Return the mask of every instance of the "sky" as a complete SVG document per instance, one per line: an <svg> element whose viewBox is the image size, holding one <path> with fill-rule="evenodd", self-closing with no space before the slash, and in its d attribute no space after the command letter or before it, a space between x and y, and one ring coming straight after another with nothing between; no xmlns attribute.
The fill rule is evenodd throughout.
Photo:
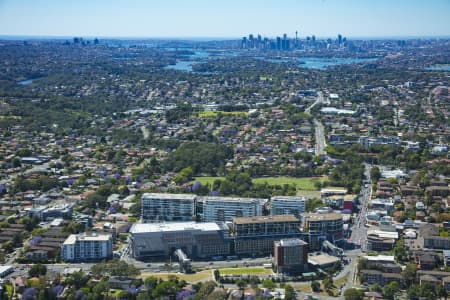
<svg viewBox="0 0 450 300"><path fill-rule="evenodd" d="M27 36L134 37L176 37L180 38L193 37L241 37L252 33L272 37L286 33L290 36L295 36L295 30L302 37L313 35L320 37L334 37L339 33L347 37L405 37L450 36L450 0L221 0L49 0L0 0L0 35Z"/></svg>

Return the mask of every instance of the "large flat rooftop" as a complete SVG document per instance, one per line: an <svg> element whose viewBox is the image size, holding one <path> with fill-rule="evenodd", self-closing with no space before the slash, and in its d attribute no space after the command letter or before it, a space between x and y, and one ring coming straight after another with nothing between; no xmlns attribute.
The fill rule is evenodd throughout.
<svg viewBox="0 0 450 300"><path fill-rule="evenodd" d="M226 229L224 223L206 222L201 223L191 222L170 222L166 223L134 223L130 230L131 234L142 233L167 232L174 232L194 230L197 231L217 231L221 230Z"/></svg>
<svg viewBox="0 0 450 300"><path fill-rule="evenodd" d="M208 201L221 202L239 202L244 203L257 202L264 203L268 200L261 198L252 198L234 197L230 197L212 196L203 196L205 197L200 197L199 200L204 202Z"/></svg>
<svg viewBox="0 0 450 300"><path fill-rule="evenodd" d="M282 222L301 222L298 218L293 215L275 215L271 216L266 216L244 217L238 217L234 218L234 224L244 224L261 223Z"/></svg>
<svg viewBox="0 0 450 300"><path fill-rule="evenodd" d="M142 199L154 199L173 200L190 200L194 201L197 196L193 194L177 194L159 193L145 193L142 195Z"/></svg>
<svg viewBox="0 0 450 300"><path fill-rule="evenodd" d="M322 254L318 255L314 255L308 256L308 263L309 263L315 266L319 266L330 265L334 263L339 261L339 258L325 254Z"/></svg>
<svg viewBox="0 0 450 300"><path fill-rule="evenodd" d="M329 221L342 219L342 214L338 213L308 213L304 215L310 222L325 221Z"/></svg>
<svg viewBox="0 0 450 300"><path fill-rule="evenodd" d="M77 240L80 241L107 241L112 238L110 234L94 234L96 233L90 234L83 233L81 234L72 234L65 240L63 244L66 245L71 244L75 244Z"/></svg>
<svg viewBox="0 0 450 300"><path fill-rule="evenodd" d="M272 198L271 196L271 201L286 201L286 202L290 201L294 202L295 201L306 201L305 197L301 196L273 196Z"/></svg>

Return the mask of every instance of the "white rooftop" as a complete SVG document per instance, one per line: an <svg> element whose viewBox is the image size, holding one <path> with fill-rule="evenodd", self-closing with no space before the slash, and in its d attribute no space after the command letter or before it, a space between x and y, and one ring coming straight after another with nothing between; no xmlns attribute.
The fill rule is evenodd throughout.
<svg viewBox="0 0 450 300"><path fill-rule="evenodd" d="M369 261L384 261L395 262L394 256L382 255L378 255L376 256L363 256L363 258L367 259Z"/></svg>
<svg viewBox="0 0 450 300"><path fill-rule="evenodd" d="M6 272L7 272L13 269L13 266L11 265L2 265L4 266L0 266L0 274Z"/></svg>
<svg viewBox="0 0 450 300"><path fill-rule="evenodd" d="M273 196L272 198L271 196L271 201L306 201L305 197L301 196Z"/></svg>
<svg viewBox="0 0 450 300"><path fill-rule="evenodd" d="M81 234L72 234L67 238L63 244L66 245L71 244L75 244L77 240L82 241L107 241L112 238L110 234L95 234L97 233L89 234L83 233Z"/></svg>
<svg viewBox="0 0 450 300"><path fill-rule="evenodd" d="M133 234L140 233L163 232L172 232L189 230L206 231L216 231L221 230L224 228L218 224L214 222L205 222L201 223L191 222L172 222L168 223L136 223L131 227L130 232Z"/></svg>
<svg viewBox="0 0 450 300"><path fill-rule="evenodd" d="M342 109L338 109L334 107L323 107L321 110L321 112L325 113L342 114L350 114L352 115L356 113L355 111L351 110Z"/></svg>
<svg viewBox="0 0 450 300"><path fill-rule="evenodd" d="M367 233L367 235L374 235L379 237L382 238L399 239L398 232L390 232L378 230L368 230Z"/></svg>
<svg viewBox="0 0 450 300"><path fill-rule="evenodd" d="M142 199L163 199L172 200L170 199L177 200L194 200L196 197L196 195L192 194L175 194L157 193L145 193L142 195Z"/></svg>
<svg viewBox="0 0 450 300"><path fill-rule="evenodd" d="M263 203L267 201L266 199L258 198L251 198L231 197L211 196L205 196L201 198L204 201L208 201L227 202L242 202L246 203L255 202L261 202Z"/></svg>

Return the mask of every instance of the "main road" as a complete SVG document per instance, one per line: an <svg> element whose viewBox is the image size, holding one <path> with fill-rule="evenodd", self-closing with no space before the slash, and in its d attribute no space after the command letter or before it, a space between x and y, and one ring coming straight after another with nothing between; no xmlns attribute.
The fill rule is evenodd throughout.
<svg viewBox="0 0 450 300"><path fill-rule="evenodd" d="M315 142L316 140L315 149L315 155L319 156L322 155L326 154L325 150L326 144L325 136L325 132L323 124L318 120L314 118L315 132ZM317 97L314 103L309 106L309 107L305 109L305 113L310 114L311 109L315 106L323 103L323 94L320 90L318 93L317 91Z"/></svg>
<svg viewBox="0 0 450 300"><path fill-rule="evenodd" d="M361 247L347 252L345 254L351 261L348 268L348 274L349 272L348 280L346 284L343 289L344 290L355 287L356 286L357 270L357 263L358 257L360 257L366 249L367 231L367 227L365 226L368 206L369 200L371 199L372 191L370 180L370 174L371 166L365 163L365 170L364 174L367 179L367 183L363 183L361 190L359 212L354 222L350 239L350 241L357 245Z"/></svg>
<svg viewBox="0 0 450 300"><path fill-rule="evenodd" d="M315 142L316 140L315 147L315 155L318 156L326 154L325 149L326 145L326 141L325 136L324 127L322 123L316 119L314 119L315 129Z"/></svg>
<svg viewBox="0 0 450 300"><path fill-rule="evenodd" d="M312 105L305 109L305 113L310 114L311 109L315 106L319 104L323 103L323 94L320 90L318 93L317 91L317 96L316 100Z"/></svg>

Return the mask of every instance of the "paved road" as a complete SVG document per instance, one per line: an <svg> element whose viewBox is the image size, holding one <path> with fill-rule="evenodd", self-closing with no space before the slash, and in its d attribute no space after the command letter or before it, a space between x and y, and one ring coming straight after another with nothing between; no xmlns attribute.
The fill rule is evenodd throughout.
<svg viewBox="0 0 450 300"><path fill-rule="evenodd" d="M315 129L315 138L316 142L315 147L315 155L317 155L317 156L326 154L325 149L326 145L327 147L325 136L325 132L324 127L322 123L316 119L314 119Z"/></svg>
<svg viewBox="0 0 450 300"><path fill-rule="evenodd" d="M305 109L305 113L311 114L310 113L311 109L315 106L319 104L323 103L323 94L320 90L317 94L317 96L316 100L312 105Z"/></svg>
<svg viewBox="0 0 450 300"><path fill-rule="evenodd" d="M371 185L370 183L366 185L368 186L363 185L361 192L359 211L358 217L356 219L352 231L351 238L350 236L351 241L361 246L361 249L357 249L345 254L352 259L351 263L349 265L349 275L347 283L343 290L354 287L356 286L357 268L357 257L361 256L366 249L367 229L365 225L366 219L368 202L371 197L372 193ZM365 177L368 178L370 182L370 165L365 165Z"/></svg>
<svg viewBox="0 0 450 300"><path fill-rule="evenodd" d="M315 130L315 138L316 142L315 149L315 155L322 155L326 154L325 150L326 144L325 136L325 132L323 124L318 120L314 118ZM305 109L305 113L310 114L311 109L315 106L323 103L324 101L323 94L320 90L317 94L317 96L316 101L307 108Z"/></svg>

